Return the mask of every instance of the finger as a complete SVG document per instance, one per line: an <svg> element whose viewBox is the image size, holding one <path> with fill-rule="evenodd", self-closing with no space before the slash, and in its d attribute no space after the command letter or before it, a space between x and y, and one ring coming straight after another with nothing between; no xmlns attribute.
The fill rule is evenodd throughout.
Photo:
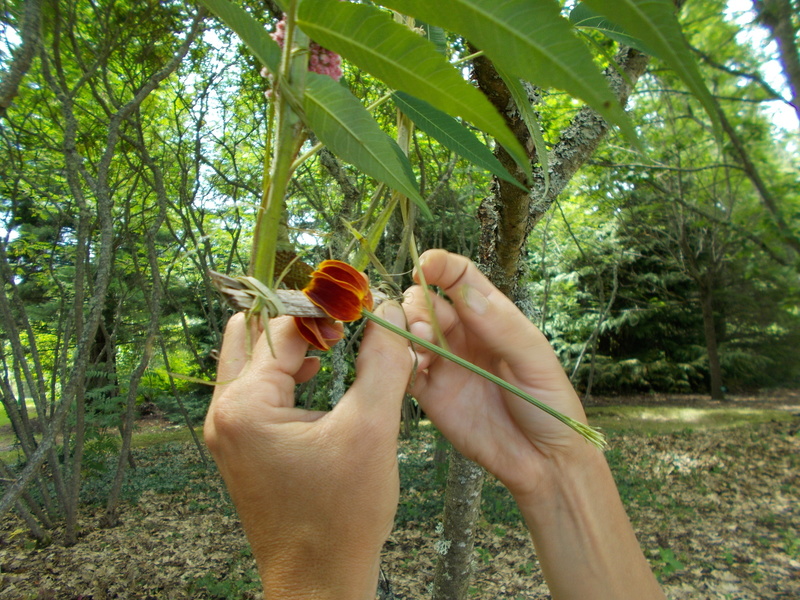
<svg viewBox="0 0 800 600"><path fill-rule="evenodd" d="M431 304L436 317L436 323L446 338L457 326L459 318L452 305L436 294L419 286L413 286L405 292L403 305L408 321L409 331L419 338L435 344L439 343L434 327L431 311ZM425 350L421 346L411 344L420 359L416 369L425 370L437 356Z"/></svg>
<svg viewBox="0 0 800 600"><path fill-rule="evenodd" d="M419 260L428 283L441 287L451 300L460 319L478 339L483 350L505 360L513 371L518 371L534 368L537 376L549 376L563 371L545 336L523 315L519 309L486 278L468 258L440 250L425 252Z"/></svg>
<svg viewBox="0 0 800 600"><path fill-rule="evenodd" d="M314 377L318 372L320 368L320 358L315 356L310 356L305 358L300 368L294 376L296 383L304 383Z"/></svg>
<svg viewBox="0 0 800 600"><path fill-rule="evenodd" d="M230 318L226 326L217 367L217 379L218 384L215 388L214 394L219 395L230 382L238 377L248 360L247 327L244 313L237 313Z"/></svg>
<svg viewBox="0 0 800 600"><path fill-rule="evenodd" d="M277 317L269 320L268 325L269 338L266 331L260 336L253 350L252 357L252 363L265 370L276 370L293 376L302 365L309 344L301 337L291 317Z"/></svg>
<svg viewBox="0 0 800 600"><path fill-rule="evenodd" d="M306 374L303 370L308 343L300 336L291 317L281 317L268 320L269 340L266 332L261 335L253 350L251 360L240 376L241 384L255 391L272 389L274 393L265 395L264 399L274 406L293 406L294 402L293 388L297 377L303 378Z"/></svg>
<svg viewBox="0 0 800 600"><path fill-rule="evenodd" d="M356 365L356 379L348 392L336 408L359 413L362 417L366 414L380 414L382 421L388 418L393 422L399 423L401 402L408 384L413 364L412 358L406 339L370 321L366 328ZM405 330L406 320L402 308L395 302L384 302L376 311L377 315Z"/></svg>

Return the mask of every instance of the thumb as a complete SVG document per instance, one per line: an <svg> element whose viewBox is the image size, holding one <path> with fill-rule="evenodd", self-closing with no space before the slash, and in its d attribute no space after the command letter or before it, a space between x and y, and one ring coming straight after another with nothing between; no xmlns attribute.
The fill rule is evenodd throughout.
<svg viewBox="0 0 800 600"><path fill-rule="evenodd" d="M465 257L440 250L433 250L423 254L420 259L428 283L442 288L449 298L462 323L475 335L484 354L502 358L515 373L541 377L547 381L557 381L559 385L563 384L563 370L545 336L520 312L518 308L483 275L472 262Z"/></svg>
<svg viewBox="0 0 800 600"><path fill-rule="evenodd" d="M352 386L339 405L346 404L348 408L356 411L363 417L366 413L380 414L383 419L388 415L396 415L399 419L400 405L408 384L413 364L413 359L407 341L398 335L370 321L367 325L356 364L356 377ZM402 308L396 302L386 301L377 308L375 314L401 328L406 328L406 319Z"/></svg>

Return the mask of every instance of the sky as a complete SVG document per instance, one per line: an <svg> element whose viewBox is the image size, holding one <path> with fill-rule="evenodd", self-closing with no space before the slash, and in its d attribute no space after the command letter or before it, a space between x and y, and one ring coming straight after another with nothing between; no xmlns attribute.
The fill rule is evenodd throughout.
<svg viewBox="0 0 800 600"><path fill-rule="evenodd" d="M754 21L754 15L752 7L752 0L728 0L728 17L742 26L738 41L752 46L756 48L763 48L769 56L777 56L777 50L774 42L769 40L766 30L760 27L752 27L748 26ZM794 110L788 104L776 101L765 107L765 111L770 115L773 122L779 128L790 131L796 131L800 125L797 121L797 116ZM779 62L775 59L765 61L761 67L761 74L771 86L788 97L787 85ZM0 64L8 59L10 52L20 41L15 31L9 27L0 25Z"/></svg>
<svg viewBox="0 0 800 600"><path fill-rule="evenodd" d="M737 42L763 49L767 55L777 57L777 48L775 42L769 39L767 32L763 27L749 27L755 18L752 0L728 0L728 17L741 26L742 30L737 37ZM777 101L766 105L765 111L777 127L787 131L796 131L800 125L797 120L797 115L793 108L784 102ZM786 98L790 97L786 80L781 66L777 59L764 61L760 69L762 77Z"/></svg>

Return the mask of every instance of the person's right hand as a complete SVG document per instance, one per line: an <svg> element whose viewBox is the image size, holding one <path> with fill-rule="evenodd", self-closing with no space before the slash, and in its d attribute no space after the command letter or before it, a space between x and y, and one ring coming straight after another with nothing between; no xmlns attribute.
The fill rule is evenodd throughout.
<svg viewBox="0 0 800 600"><path fill-rule="evenodd" d="M419 363L413 393L430 419L462 454L484 466L510 489L528 526L553 598L564 600L592 598L596 600L663 600L664 596L638 544L603 454L566 425L502 388L441 357L418 349ZM451 351L495 374L570 417L586 423L582 406L548 341L531 322L464 257L437 250L424 253L420 264L427 282L443 290L452 303L434 296L434 310ZM409 291L406 312L412 333L434 342L424 290L416 286Z"/></svg>
<svg viewBox="0 0 800 600"><path fill-rule="evenodd" d="M446 359L418 348L419 364L412 392L429 418L462 454L484 466L506 485L519 501L534 493L538 485L569 463L582 464L590 454L601 455L598 451L565 425L525 401ZM432 293L436 315L450 351L514 384L544 403L581 422L586 420L580 401L545 336L465 257L434 249L421 255L421 266L428 284L438 286L452 303ZM404 306L412 333L430 341L435 341L428 307L423 288L416 286L408 290Z"/></svg>

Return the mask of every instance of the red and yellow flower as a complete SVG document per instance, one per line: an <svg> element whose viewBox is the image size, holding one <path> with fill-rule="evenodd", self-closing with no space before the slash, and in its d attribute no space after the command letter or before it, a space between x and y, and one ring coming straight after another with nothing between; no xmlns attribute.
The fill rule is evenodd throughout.
<svg viewBox="0 0 800 600"><path fill-rule="evenodd" d="M334 321L350 322L362 318L362 309L372 310L373 300L367 276L344 262L333 260L324 260L311 275L311 280L302 291L311 302L325 312L328 316L319 318L305 317L295 317L295 323L302 337L319 350L328 350L343 336L343 332L335 326Z"/></svg>

